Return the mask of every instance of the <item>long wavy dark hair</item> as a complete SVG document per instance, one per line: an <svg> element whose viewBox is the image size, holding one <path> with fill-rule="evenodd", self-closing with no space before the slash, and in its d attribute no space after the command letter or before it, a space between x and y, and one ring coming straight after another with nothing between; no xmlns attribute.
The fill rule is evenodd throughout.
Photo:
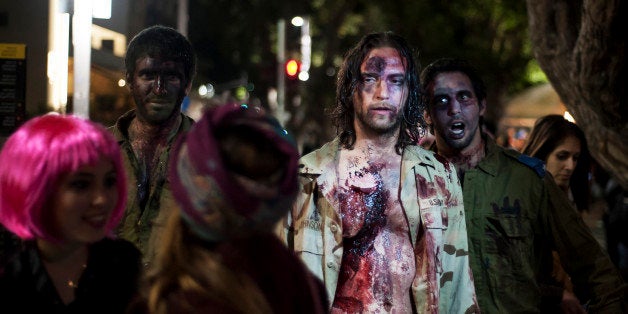
<svg viewBox="0 0 628 314"><path fill-rule="evenodd" d="M356 137L353 121L355 117L353 97L361 83L361 77L360 66L370 51L376 48L389 47L397 50L403 59L406 72L405 76L408 92L408 96L403 110L400 124L399 137L395 146L396 151L399 155L407 145L417 143L420 134L419 127L424 129L426 125L422 115L424 109L420 99L419 66L414 53L404 38L391 32L381 32L365 35L345 56L344 61L338 73L336 88L336 100L335 105L329 112L333 123L337 129L341 145L345 148L351 149L355 143Z"/></svg>
<svg viewBox="0 0 628 314"><path fill-rule="evenodd" d="M523 153L542 160L546 162L551 152L555 150L565 139L571 136L577 138L580 143L581 150L579 158L571 178L569 187L571 190L576 206L579 211L587 210L590 198L589 173L592 158L588 149L587 141L584 133L576 124L566 120L563 116L552 114L540 118L536 121L532 131L529 135L526 144L523 149Z"/></svg>

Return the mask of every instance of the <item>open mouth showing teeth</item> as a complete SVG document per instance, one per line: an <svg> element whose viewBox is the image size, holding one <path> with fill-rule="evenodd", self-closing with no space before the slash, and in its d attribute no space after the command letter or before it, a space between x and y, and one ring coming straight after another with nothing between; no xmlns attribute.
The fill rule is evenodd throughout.
<svg viewBox="0 0 628 314"><path fill-rule="evenodd" d="M457 134L461 134L464 130L464 124L460 122L456 122L451 125L451 129L452 133Z"/></svg>

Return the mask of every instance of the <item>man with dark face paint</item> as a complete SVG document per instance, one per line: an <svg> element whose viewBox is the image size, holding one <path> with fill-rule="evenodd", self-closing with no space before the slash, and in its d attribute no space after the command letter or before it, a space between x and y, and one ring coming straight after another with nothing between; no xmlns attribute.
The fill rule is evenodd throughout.
<svg viewBox="0 0 628 314"><path fill-rule="evenodd" d="M426 67L421 74L422 88L426 108L425 119L435 135L434 150L454 164L462 183L468 231L470 260L480 309L484 313L543 313L542 295L555 295L555 302L560 302L563 290L551 291L541 284L552 276L552 250L556 250L574 284L574 290L580 300L585 300L589 312L626 313L625 300L626 287L619 274L569 201L544 169L542 161L498 146L492 139L481 132L481 120L487 105L485 85L473 67L463 60L453 59L439 59Z"/></svg>
<svg viewBox="0 0 628 314"><path fill-rule="evenodd" d="M424 125L420 115L418 74L412 50L400 36L390 33L375 33L366 36L347 54L338 76L336 105L332 117L340 132L337 138L302 158L300 162L300 192L292 211L283 223L280 234L314 274L324 281L329 296L332 313L410 313L415 312L472 313L477 310L474 287L468 263L466 230L460 185L452 164L440 162L435 154L415 145L419 136L416 125Z"/></svg>
<svg viewBox="0 0 628 314"><path fill-rule="evenodd" d="M180 135L191 127L193 120L181 113L181 103L190 90L195 71L195 56L190 42L182 35L172 28L161 26L152 26L142 31L133 38L129 44L125 59L127 84L137 107L119 118L115 125L111 128L121 145L127 174L129 190L125 215L118 228L119 235L135 244L142 251L145 266L153 259L160 242L160 234L170 211L175 205L167 179L168 160L171 146Z"/></svg>

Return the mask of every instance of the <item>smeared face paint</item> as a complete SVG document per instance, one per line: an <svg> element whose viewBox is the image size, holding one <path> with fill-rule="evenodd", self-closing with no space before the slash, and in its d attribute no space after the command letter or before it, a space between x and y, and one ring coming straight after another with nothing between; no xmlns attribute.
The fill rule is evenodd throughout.
<svg viewBox="0 0 628 314"><path fill-rule="evenodd" d="M480 117L484 114L485 106L479 102L474 92L473 86L470 80L464 73L458 72L444 72L437 75L427 91L430 95L430 101L425 117L427 123L433 125L438 149L439 151L445 153L453 151L461 151L469 147L475 147L481 144L480 121Z"/></svg>
<svg viewBox="0 0 628 314"><path fill-rule="evenodd" d="M136 60L136 65L135 72L129 75L126 79L130 82L129 88L136 104L137 111L136 112L138 117L151 124L159 124L174 117L179 114L181 104L184 98L189 93L190 82L186 81L184 70L184 65L180 62L149 57L144 57Z"/></svg>
<svg viewBox="0 0 628 314"><path fill-rule="evenodd" d="M389 134L397 131L408 94L406 79L405 61L394 48L383 47L371 50L360 66L361 75L360 82L354 96L354 106L355 116L354 125L357 132L383 134Z"/></svg>

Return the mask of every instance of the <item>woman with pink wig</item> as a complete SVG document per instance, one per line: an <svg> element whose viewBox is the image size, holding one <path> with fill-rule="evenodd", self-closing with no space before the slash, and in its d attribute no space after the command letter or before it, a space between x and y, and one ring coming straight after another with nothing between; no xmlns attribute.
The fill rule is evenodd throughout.
<svg viewBox="0 0 628 314"><path fill-rule="evenodd" d="M140 253L131 243L111 237L113 229L121 218L125 206L126 194L125 177L118 144L110 133L100 125L78 117L49 114L29 120L9 138L0 152L0 223L9 231L20 239L19 245L12 250L3 247L0 262L0 296L4 309L14 309L24 313L123 313L127 305L137 292L140 269Z"/></svg>

